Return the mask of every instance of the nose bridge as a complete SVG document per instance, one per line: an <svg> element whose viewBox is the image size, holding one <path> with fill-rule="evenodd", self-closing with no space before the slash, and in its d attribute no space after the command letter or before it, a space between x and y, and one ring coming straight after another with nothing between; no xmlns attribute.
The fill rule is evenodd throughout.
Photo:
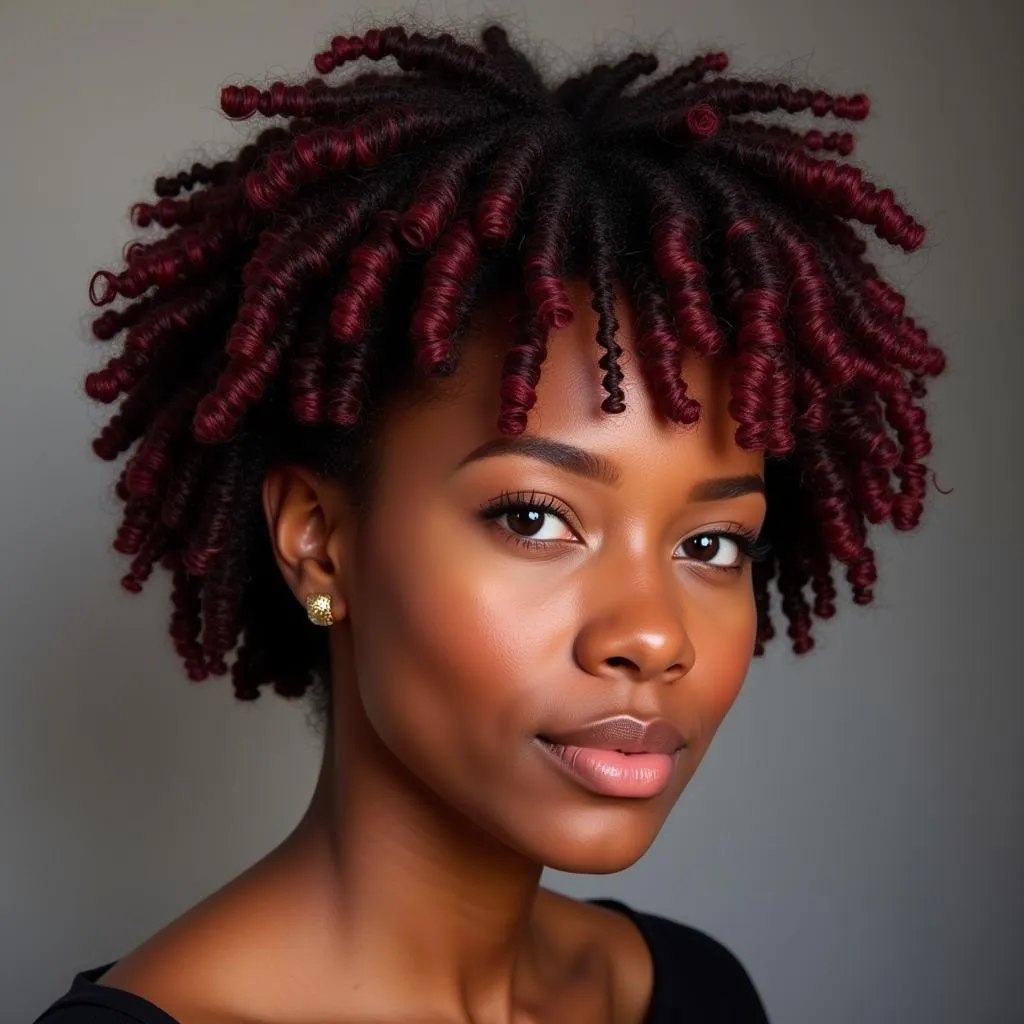
<svg viewBox="0 0 1024 1024"><path fill-rule="evenodd" d="M582 624L576 639L576 661L590 674L607 677L626 675L638 681L683 674L693 665L695 651L685 621L681 589L670 558L652 549L652 545L624 544L615 551L607 550L599 568L600 578L590 582Z"/></svg>

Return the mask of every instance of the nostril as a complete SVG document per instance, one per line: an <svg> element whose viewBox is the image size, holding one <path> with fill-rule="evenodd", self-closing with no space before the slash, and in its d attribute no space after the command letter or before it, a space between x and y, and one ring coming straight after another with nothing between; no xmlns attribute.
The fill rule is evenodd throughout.
<svg viewBox="0 0 1024 1024"><path fill-rule="evenodd" d="M638 666L628 658L616 656L606 659L606 663L610 666L616 668L627 668L635 670L638 670Z"/></svg>

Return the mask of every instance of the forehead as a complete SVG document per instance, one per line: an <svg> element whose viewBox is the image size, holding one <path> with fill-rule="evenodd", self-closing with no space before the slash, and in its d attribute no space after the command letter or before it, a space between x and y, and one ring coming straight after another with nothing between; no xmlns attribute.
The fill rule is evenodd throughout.
<svg viewBox="0 0 1024 1024"><path fill-rule="evenodd" d="M700 359L687 352L679 369L689 394L702 404L701 420L693 427L679 425L660 415L637 354L634 311L622 286L617 283L614 310L619 327L616 333L626 410L613 415L602 410L604 370L598 365L604 351L597 341L599 315L591 306L592 294L586 280L574 278L565 283L576 314L568 326L551 332L536 391L537 401L528 416L525 434L555 438L607 456L626 468L632 465L644 473L660 468L700 475L763 473L763 454L741 450L733 440L737 425L730 415L732 358L726 354ZM474 311L462 343L459 365L453 377L433 383L425 396L405 405L391 421L394 433L387 443L412 450L429 445L456 461L479 444L496 437L504 355L519 336L515 323L518 299L513 291L491 297Z"/></svg>

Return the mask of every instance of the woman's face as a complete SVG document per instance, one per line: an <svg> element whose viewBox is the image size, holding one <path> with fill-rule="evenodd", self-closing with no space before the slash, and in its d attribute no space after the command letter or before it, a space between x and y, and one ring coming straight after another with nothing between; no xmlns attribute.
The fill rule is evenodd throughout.
<svg viewBox="0 0 1024 1024"><path fill-rule="evenodd" d="M698 426L684 428L657 416L634 354L633 318L619 290L617 308L627 410L615 416L602 412L596 322L585 283L572 281L576 321L553 334L525 434L509 443L496 434L500 373L513 307L499 300L477 313L455 377L438 383L436 400L409 403L386 418L373 506L343 575L349 634L344 646L366 718L388 752L460 813L526 856L560 870L599 874L627 868L650 846L736 697L753 653L756 620L750 569L737 535L757 536L765 513L762 455L738 449L729 412L729 363L722 358L684 362L683 375L704 410ZM645 733L636 722L607 722L620 716L659 723ZM579 733L597 722L606 725L589 736Z"/></svg>

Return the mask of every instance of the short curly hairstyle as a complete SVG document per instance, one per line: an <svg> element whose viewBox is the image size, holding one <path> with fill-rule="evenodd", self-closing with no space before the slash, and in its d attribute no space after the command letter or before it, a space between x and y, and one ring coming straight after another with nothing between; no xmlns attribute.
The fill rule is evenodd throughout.
<svg viewBox="0 0 1024 1024"><path fill-rule="evenodd" d="M612 286L624 285L636 311L640 368L663 415L687 426L701 415L680 371L684 352L734 354L731 410L740 447L765 451L770 556L754 565L758 655L774 633L770 610L773 580L795 652L810 650L812 618L835 614L835 570L841 565L856 604L870 603L877 572L867 524L909 529L920 521L931 442L920 400L946 360L870 262L853 220L908 252L920 246L925 230L893 198L844 161L854 146L849 132L798 131L760 116L780 111L857 121L868 115L868 98L724 76L726 54L708 52L646 83L659 61L644 51L593 66L553 87L499 25L488 26L478 46L393 26L333 38L305 83L223 88L220 106L230 118L279 118L228 159L155 180L156 200L133 205L133 224L165 228L161 238L126 245L123 270L96 272L89 293L95 306L128 300L94 319L91 332L104 342L124 334L121 350L85 380L86 394L102 403L124 400L92 445L99 456L112 461L133 448L115 487L126 508L113 547L132 559L122 586L137 593L158 563L173 574L171 635L193 681L230 672L236 696L254 700L266 685L291 698L330 684L326 631L312 625L277 570L259 499L266 470L286 461L345 482L364 510L372 497L374 425L389 398L454 371L471 311L492 292L514 288L519 312L501 376L499 432L516 435L526 426L551 331L574 316L564 282L577 275L590 282L607 414L624 410ZM343 65L391 57L399 70L334 76Z"/></svg>

